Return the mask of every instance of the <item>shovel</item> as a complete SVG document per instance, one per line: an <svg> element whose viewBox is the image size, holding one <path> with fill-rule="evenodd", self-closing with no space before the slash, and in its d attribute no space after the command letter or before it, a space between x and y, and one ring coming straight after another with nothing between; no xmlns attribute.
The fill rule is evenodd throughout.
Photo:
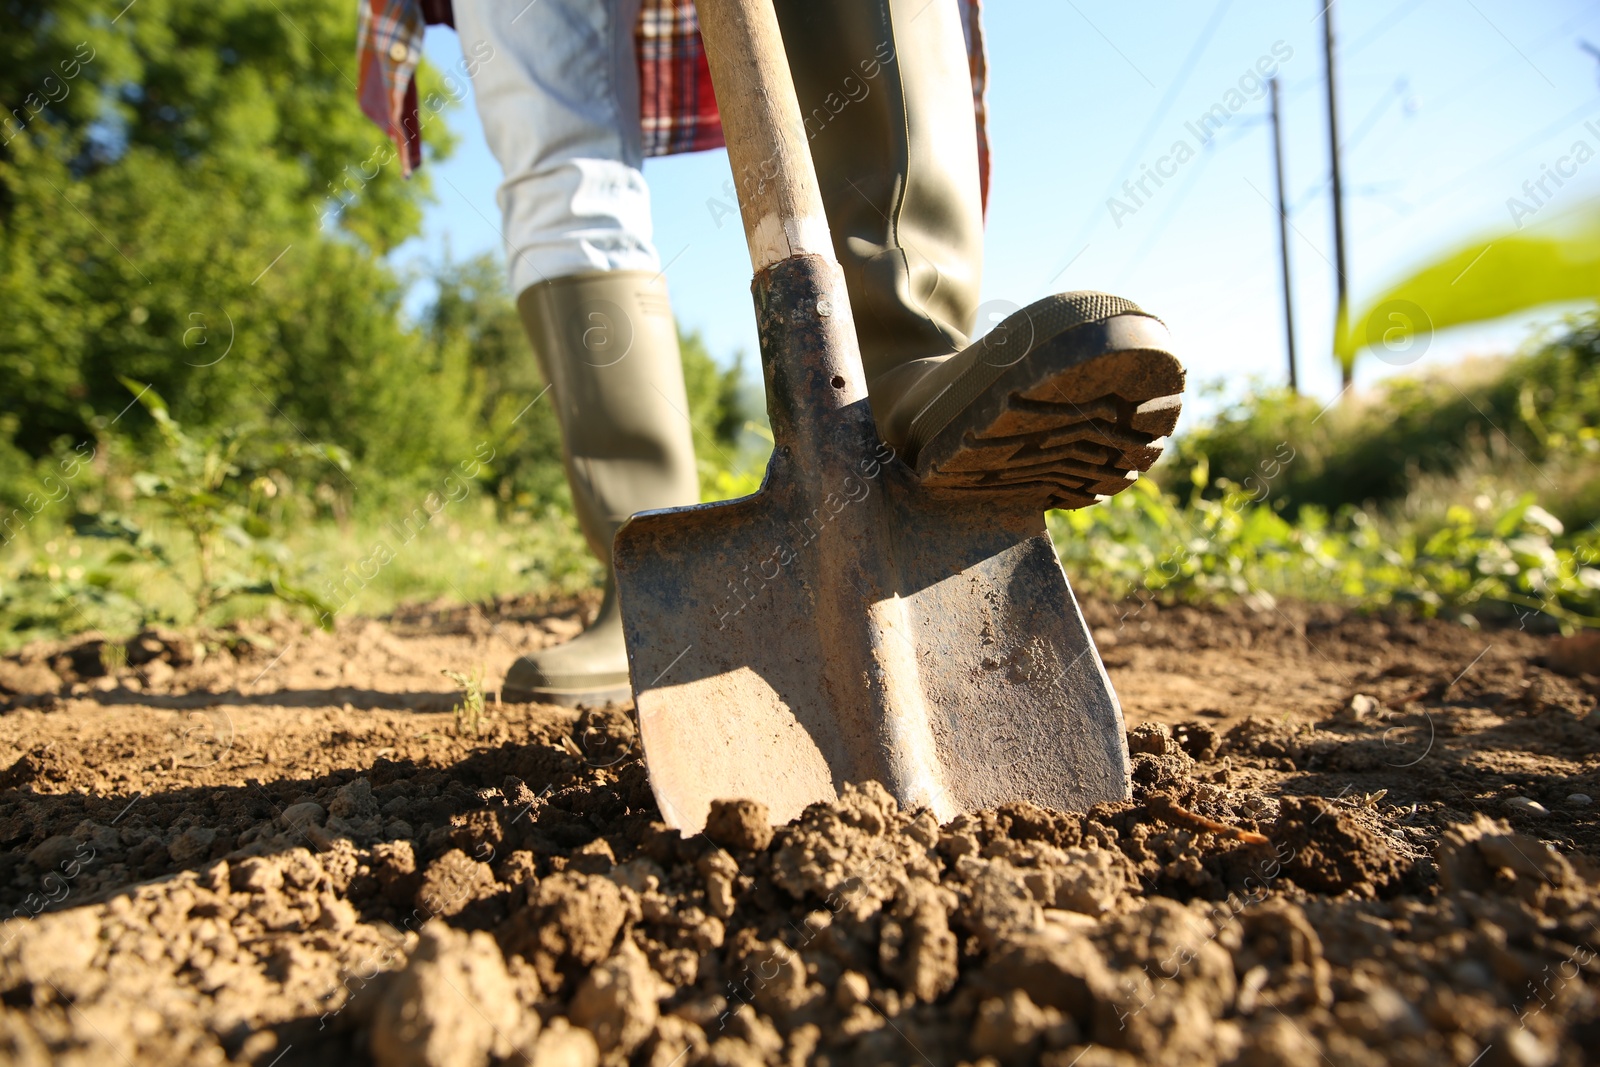
<svg viewBox="0 0 1600 1067"><path fill-rule="evenodd" d="M614 563L642 744L655 797L668 824L688 834L703 829L713 799L751 798L765 803L774 824L789 822L811 803L834 800L845 783L881 782L906 810L928 808L942 824L957 814L1014 800L1077 811L1131 795L1122 712L1044 526L1040 507L926 487L878 436L871 413L847 291L833 248L771 0L699 0L698 9L755 273L753 288L774 449L760 491L735 501L639 513L619 529L614 542Z"/></svg>

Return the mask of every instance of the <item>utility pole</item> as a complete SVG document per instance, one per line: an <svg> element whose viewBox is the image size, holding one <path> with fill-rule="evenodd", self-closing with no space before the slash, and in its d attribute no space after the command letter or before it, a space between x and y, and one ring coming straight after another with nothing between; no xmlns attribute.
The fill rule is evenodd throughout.
<svg viewBox="0 0 1600 1067"><path fill-rule="evenodd" d="M1284 311L1287 351L1289 388L1292 393L1298 394L1295 336L1289 250L1289 242L1280 111L1280 84L1277 76L1269 79L1270 99L1270 111L1276 182Z"/></svg>
<svg viewBox="0 0 1600 1067"><path fill-rule="evenodd" d="M1333 0L1329 0L1323 11L1325 65L1335 250L1335 267L1337 275L1335 337L1336 351L1348 328L1348 282L1346 264L1337 98L1334 57ZM1341 362L1343 388L1348 389L1352 383L1353 367Z"/></svg>

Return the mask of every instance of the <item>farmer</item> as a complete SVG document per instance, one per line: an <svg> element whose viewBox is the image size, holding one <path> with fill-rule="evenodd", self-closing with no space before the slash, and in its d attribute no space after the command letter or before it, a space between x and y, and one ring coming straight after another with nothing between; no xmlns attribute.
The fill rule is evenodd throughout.
<svg viewBox="0 0 1600 1067"><path fill-rule="evenodd" d="M643 157L720 146L721 136L692 1L678 0L454 0L453 15L488 144L504 170L498 197L519 313L554 398L577 517L593 553L609 567L603 602L595 621L577 639L518 659L503 682L503 698L575 704L627 698L629 676L619 609L609 565L613 533L634 512L696 503L699 485L675 325L652 232L650 198L640 170ZM1127 484L1127 466L1148 467L1155 450L1118 456L1107 437L1074 454L1070 472L1040 471L1042 437L1002 451L993 446L962 452L977 436L1006 437L993 368L1028 353L1029 395L1061 394L1055 424L1121 418L1117 442L1162 435L1176 416L1175 395L1142 406L1106 398L1119 384L1098 373L1101 389L1079 396L1059 385L1068 366L1142 345L1162 349L1160 325L1125 300L1084 293L1032 306L1021 345L999 362L966 348L978 305L987 160L982 114L984 70L977 0L774 0L836 249L845 273L875 418L882 438L910 463L930 441L953 441L961 480L988 486L1068 483L1050 506L1082 506ZM421 161L414 75L425 22L452 22L449 0L361 0L361 104L395 139L406 172ZM1059 346L1053 364L1038 354L1040 344L1085 321L1107 326L1093 352Z"/></svg>

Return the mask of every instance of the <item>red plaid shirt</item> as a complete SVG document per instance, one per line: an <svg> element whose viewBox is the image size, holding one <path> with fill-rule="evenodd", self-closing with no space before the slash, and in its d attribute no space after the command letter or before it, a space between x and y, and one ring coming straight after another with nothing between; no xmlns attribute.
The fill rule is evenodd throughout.
<svg viewBox="0 0 1600 1067"><path fill-rule="evenodd" d="M721 147L724 141L693 0L643 0L635 29L644 156L655 156ZM415 77L426 23L454 24L448 0L359 0L358 58L360 107L396 141L403 172L407 175L423 161ZM986 70L980 15L980 0L958 0L966 33L977 126L980 173L985 203L988 189L989 161L985 106Z"/></svg>

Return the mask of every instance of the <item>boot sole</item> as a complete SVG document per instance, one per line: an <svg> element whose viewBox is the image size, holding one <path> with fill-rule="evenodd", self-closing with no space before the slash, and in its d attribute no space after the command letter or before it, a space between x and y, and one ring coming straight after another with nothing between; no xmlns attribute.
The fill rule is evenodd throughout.
<svg viewBox="0 0 1600 1067"><path fill-rule="evenodd" d="M1045 299L1008 318L974 347L975 357L952 385L917 416L909 433L913 466L924 486L1066 510L1088 506L1124 490L1156 461L1180 414L1186 372L1170 348L1170 335L1162 323L1125 300L1096 293L1070 293Z"/></svg>
<svg viewBox="0 0 1600 1067"><path fill-rule="evenodd" d="M579 708L591 707L598 708L612 704L629 702L632 698L631 685L626 684L597 688L502 688L501 699L503 703L536 703Z"/></svg>

